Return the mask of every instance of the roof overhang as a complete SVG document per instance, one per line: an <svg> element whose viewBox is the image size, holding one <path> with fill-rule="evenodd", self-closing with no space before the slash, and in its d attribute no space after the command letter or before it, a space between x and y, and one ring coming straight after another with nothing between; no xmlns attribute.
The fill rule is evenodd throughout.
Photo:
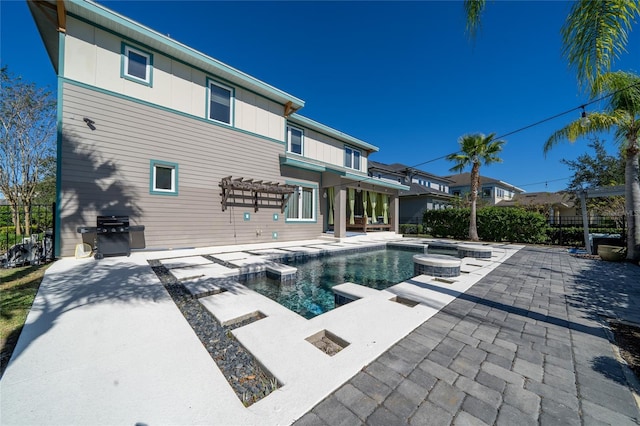
<svg viewBox="0 0 640 426"><path fill-rule="evenodd" d="M279 155L280 165L316 172L325 172L337 175L342 179L355 183L363 183L372 185L379 187L397 190L408 190L409 186L401 184L392 180L368 176L366 173L359 172L349 169L343 168L333 165L319 163L304 157L289 153Z"/></svg>
<svg viewBox="0 0 640 426"><path fill-rule="evenodd" d="M592 188L584 190L587 198L594 198L603 197L618 196L625 195L625 185L615 185L617 186L602 187Z"/></svg>
<svg viewBox="0 0 640 426"><path fill-rule="evenodd" d="M105 29L124 36L143 44L163 54L177 59L236 85L245 88L274 101L286 106L289 113L304 107L304 101L217 60L119 14L99 4L86 0L65 1L61 0L37 0L27 2L55 69L58 71L58 39L56 35L60 22L65 22L66 18L59 15L61 14L81 18Z"/></svg>
<svg viewBox="0 0 640 426"><path fill-rule="evenodd" d="M378 147L363 141L325 125L324 125L313 120L293 112L288 118L288 121L293 124L297 124L306 128L317 131L331 137L367 151L370 152L375 152L380 151Z"/></svg>
<svg viewBox="0 0 640 426"><path fill-rule="evenodd" d="M355 182L369 184L375 187L379 187L391 189L400 191L409 189L409 187L407 186L391 180L379 178L368 176L363 177L353 174L347 173L340 178L344 179L348 179Z"/></svg>

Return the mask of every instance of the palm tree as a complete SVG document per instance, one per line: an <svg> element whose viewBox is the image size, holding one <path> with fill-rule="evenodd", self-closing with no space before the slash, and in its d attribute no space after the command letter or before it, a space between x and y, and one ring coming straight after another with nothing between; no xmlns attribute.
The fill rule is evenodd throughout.
<svg viewBox="0 0 640 426"><path fill-rule="evenodd" d="M627 259L631 261L640 261L640 141L638 137L640 133L640 76L630 73L620 71L601 75L593 83L592 98L600 96L608 101L606 107L602 112L589 113L588 120L578 119L552 134L543 147L545 153L559 142L565 140L573 142L579 137L604 131L615 130L616 140L620 143L625 161L625 211L627 218Z"/></svg>
<svg viewBox="0 0 640 426"><path fill-rule="evenodd" d="M627 35L631 30L636 18L640 16L640 2L636 0L579 0L574 3L561 30L564 47L563 52L571 67L575 68L580 86L592 87L600 75L610 71L612 62L622 53L626 51ZM464 7L467 18L467 31L473 39L481 26L481 17L486 5L486 0L464 0Z"/></svg>
<svg viewBox="0 0 640 426"><path fill-rule="evenodd" d="M470 195L471 205L471 209L469 229L469 236L470 240L475 241L479 240L477 229L476 212L476 208L480 176L479 171L481 164L487 165L503 161L498 156L505 141L501 140L494 140L495 132L486 136L482 133L463 135L458 141L461 148L459 152L448 155L447 160L457 163L450 170L454 172L461 172L471 164L471 191Z"/></svg>

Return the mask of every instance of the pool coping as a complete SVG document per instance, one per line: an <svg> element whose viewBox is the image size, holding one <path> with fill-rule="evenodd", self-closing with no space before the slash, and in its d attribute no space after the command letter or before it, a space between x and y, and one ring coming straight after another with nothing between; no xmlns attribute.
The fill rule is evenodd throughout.
<svg viewBox="0 0 640 426"><path fill-rule="evenodd" d="M266 419L271 419L277 424L290 422L303 415L307 407L315 405L343 383L478 281L522 246L500 244L495 259L460 259L467 269L461 277L437 281L431 276L417 276L383 290L375 290L369 295L310 319L306 319L265 296L253 291L231 277L232 290L200 298L200 302L221 324L229 324L258 312L262 314L261 319L234 330L233 334L267 371L275 376L282 387L248 408ZM423 251L429 240L404 244L393 241L366 243L358 246L344 246L323 250L297 250L300 246L289 247L292 253L258 256L263 261L304 260L345 253L365 252L387 248ZM308 343L308 338L322 332L330 333L348 343L348 347L330 359ZM264 272L249 267L244 277L250 277ZM398 303L396 299L416 301L417 305L411 307ZM292 406L287 414L281 413L280 406ZM367 327L353 327L359 322L367 322ZM232 258L238 258L237 252L226 252ZM507 256L506 246L513 251ZM393 321L394 327L386 326ZM453 250L457 244L450 244Z"/></svg>

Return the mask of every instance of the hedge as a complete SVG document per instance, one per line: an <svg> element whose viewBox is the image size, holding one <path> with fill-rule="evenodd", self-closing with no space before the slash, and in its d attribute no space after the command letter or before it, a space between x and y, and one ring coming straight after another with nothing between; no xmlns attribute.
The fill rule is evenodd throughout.
<svg viewBox="0 0 640 426"><path fill-rule="evenodd" d="M502 241L528 243L543 243L549 240L547 233L548 227L545 217L541 214L527 211L523 209L514 208L486 207L477 210L477 226L479 238L486 241ZM457 239L468 239L470 209L462 209L427 210L424 215L424 223L426 232L436 237L447 237Z"/></svg>

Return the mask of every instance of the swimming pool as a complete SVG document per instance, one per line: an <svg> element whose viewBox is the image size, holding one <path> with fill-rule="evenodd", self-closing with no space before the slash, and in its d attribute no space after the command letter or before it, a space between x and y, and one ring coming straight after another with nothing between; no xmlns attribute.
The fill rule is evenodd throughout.
<svg viewBox="0 0 640 426"><path fill-rule="evenodd" d="M412 257L417 252L394 249L382 249L374 251L331 256L303 261L285 262L298 268L297 279L293 282L280 282L275 280L267 279L250 280L244 284L255 291L274 300L282 305L308 319L315 317L334 308L334 295L331 288L336 285L346 282L352 282L380 290L412 278L414 270Z"/></svg>

